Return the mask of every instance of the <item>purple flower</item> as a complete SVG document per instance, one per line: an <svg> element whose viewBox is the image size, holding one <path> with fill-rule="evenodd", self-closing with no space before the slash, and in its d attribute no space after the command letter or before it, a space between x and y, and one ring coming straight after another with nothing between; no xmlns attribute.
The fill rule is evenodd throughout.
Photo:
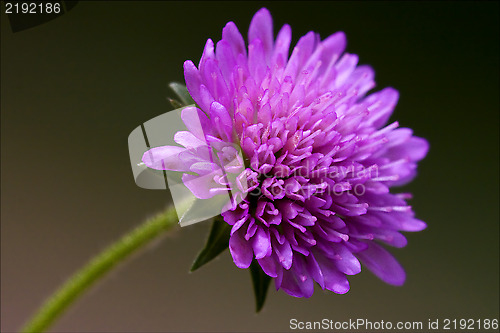
<svg viewBox="0 0 500 333"><path fill-rule="evenodd" d="M411 195L390 193L390 188L410 182L416 174L416 164L428 151L427 140L413 136L410 128L400 128L398 122L386 124L398 101L398 92L391 87L366 95L375 86L373 69L365 65L358 66L358 56L344 52L346 41L344 33L338 32L323 40L313 31L299 39L290 56L291 26L284 25L274 40L272 18L267 9L263 8L256 13L251 22L248 34L248 47L234 23L230 22L224 27L221 40L215 45L209 38L197 68L191 60L183 63L187 89L199 108L190 107L183 110L182 119L189 130L175 134L175 141L184 147L165 146L152 149L143 159L149 167L184 172L183 181L196 197L206 199L230 190L237 194L222 212L223 219L232 227L229 246L234 263L241 268L248 268L255 259L266 274L274 279L277 288L297 297L311 297L315 283L340 295L350 290L347 276L361 272L361 263L384 281L393 285L402 285L405 279L405 272L389 252L378 243L403 248L408 241L399 231L421 231L427 225L416 218L406 201ZM237 156L241 149L243 160Z"/></svg>

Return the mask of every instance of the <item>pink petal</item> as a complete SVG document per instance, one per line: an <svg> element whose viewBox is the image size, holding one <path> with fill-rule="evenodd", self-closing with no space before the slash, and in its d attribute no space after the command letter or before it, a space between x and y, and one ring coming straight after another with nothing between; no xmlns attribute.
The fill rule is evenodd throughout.
<svg viewBox="0 0 500 333"><path fill-rule="evenodd" d="M399 98L399 93L394 89L389 87L377 92L369 95L362 103L367 106L369 113L368 120L372 123L375 128L379 128L386 124L390 116L391 116Z"/></svg>
<svg viewBox="0 0 500 333"><path fill-rule="evenodd" d="M277 277L277 273L278 265L272 255L268 257L265 257L258 259L258 262L261 267L266 274L271 277L275 278Z"/></svg>
<svg viewBox="0 0 500 333"><path fill-rule="evenodd" d="M324 291L325 288L325 283L323 273L320 267L313 254L310 253L306 260L307 269L311 276L319 285Z"/></svg>
<svg viewBox="0 0 500 333"><path fill-rule="evenodd" d="M284 269L288 270L292 266L293 260L293 253L289 242L285 239L282 245L278 241L273 241L273 247L274 251L276 254L280 263L283 267Z"/></svg>
<svg viewBox="0 0 500 333"><path fill-rule="evenodd" d="M142 159L146 166L152 169L159 170L184 171L189 171L189 166L185 165L178 157L179 154L186 151L186 149L181 147L173 146L163 146L159 147L153 148L144 153Z"/></svg>
<svg viewBox="0 0 500 333"><path fill-rule="evenodd" d="M357 67L351 75L349 79L347 80L346 84L353 84L353 87L351 89L357 90L357 96L359 97L364 96L366 92L367 92L375 86L374 78L375 74L374 70L369 66L363 65Z"/></svg>
<svg viewBox="0 0 500 333"><path fill-rule="evenodd" d="M242 54L246 56L246 52L245 43L243 38L235 24L229 21L223 29L222 36L223 40L227 41L230 44L234 54L236 57L238 54Z"/></svg>
<svg viewBox="0 0 500 333"><path fill-rule="evenodd" d="M271 56L271 53L273 49L273 24L271 15L266 8L262 8L255 14L251 21L248 34L248 38L249 44L253 43L257 39L261 41L265 57L268 61Z"/></svg>
<svg viewBox="0 0 500 333"><path fill-rule="evenodd" d="M310 56L314 50L315 46L315 34L311 31L304 36L300 38L292 53L292 54L287 64L284 72L283 77L290 76L294 80L299 72L307 61Z"/></svg>
<svg viewBox="0 0 500 333"><path fill-rule="evenodd" d="M203 67L200 67L200 73L210 94L214 99L227 107L230 107L229 100L229 92L228 87L224 79L221 71L216 59L208 59ZM204 108L210 105L201 105L203 110L208 110Z"/></svg>
<svg viewBox="0 0 500 333"><path fill-rule="evenodd" d="M205 65L208 60L213 60L215 59L214 48L214 44L212 40L208 39L205 45L203 53L199 63L198 69L199 68L202 73Z"/></svg>
<svg viewBox="0 0 500 333"><path fill-rule="evenodd" d="M332 246L335 250L336 257L334 263L338 270L345 274L349 275L353 275L357 274L361 272L361 265L358 259L353 255L351 251L341 244L332 244Z"/></svg>
<svg viewBox="0 0 500 333"><path fill-rule="evenodd" d="M214 177L219 175L215 172L214 172L203 175L197 175L185 174L181 177L184 184L193 194L193 195L199 199L207 199L211 198L216 195L224 194L228 195L229 188L214 181Z"/></svg>
<svg viewBox="0 0 500 333"><path fill-rule="evenodd" d="M328 65L328 60L335 56L340 56L345 49L346 45L346 37L344 32L340 31L331 35L322 41L321 44L324 48L324 52L322 54L322 60L325 65Z"/></svg>
<svg viewBox="0 0 500 333"><path fill-rule="evenodd" d="M222 40L217 43L216 52L216 57L220 68L226 82L229 83L231 78L231 75L236 64L236 59L231 48L231 45L226 40Z"/></svg>
<svg viewBox="0 0 500 333"><path fill-rule="evenodd" d="M413 136L408 140L404 143L398 146L390 148L386 155L392 159L390 160L395 160L406 157L413 161L419 161L425 157L428 151L429 147L428 141L422 138Z"/></svg>
<svg viewBox="0 0 500 333"><path fill-rule="evenodd" d="M261 227L257 227L255 234L252 239L252 245L255 255L255 259L260 259L270 255L272 250L270 238L269 231Z"/></svg>
<svg viewBox="0 0 500 333"><path fill-rule="evenodd" d="M385 282L397 286L402 286L406 277L404 270L395 258L390 253L380 246L370 241L367 249L356 254L363 264L378 277Z"/></svg>
<svg viewBox="0 0 500 333"><path fill-rule="evenodd" d="M380 212L373 213L384 225L384 226L392 228L396 230L412 232L422 231L427 227L426 223L413 217L403 213L398 212L386 213Z"/></svg>
<svg viewBox="0 0 500 333"><path fill-rule="evenodd" d="M290 45L292 36L291 33L291 27L287 24L285 24L278 33L274 47L272 59L271 64L271 68L274 69L277 64L279 68L286 66L288 60L289 50Z"/></svg>
<svg viewBox="0 0 500 333"><path fill-rule="evenodd" d="M257 82L261 82L264 77L267 68L265 59L266 55L263 46L262 42L258 39L256 39L249 45L249 49L248 66L250 73L255 79Z"/></svg>
<svg viewBox="0 0 500 333"><path fill-rule="evenodd" d="M314 254L310 253L315 256L314 257L319 265L324 282L324 286L325 288L338 294L344 294L348 292L350 288L349 283L345 275L338 270L332 260L326 257L318 251L315 251Z"/></svg>
<svg viewBox="0 0 500 333"><path fill-rule="evenodd" d="M179 144L189 149L190 148L195 148L201 146L205 146L207 145L205 141L203 141L198 138L192 133L188 131L178 131L174 136L174 141Z"/></svg>
<svg viewBox="0 0 500 333"><path fill-rule="evenodd" d="M195 107L189 107L184 109L183 109L181 114L181 118L184 123L189 131L195 135L199 139L205 141L205 135L211 134L209 120L205 113L201 110Z"/></svg>
<svg viewBox="0 0 500 333"><path fill-rule="evenodd" d="M210 118L213 124L221 137L224 141L229 142L231 141L232 129L232 121L228 112L226 108L221 104L217 102L213 102L210 106Z"/></svg>
<svg viewBox="0 0 500 333"><path fill-rule="evenodd" d="M202 82L201 80L201 76L198 70L192 61L188 60L184 62L184 75L187 89L192 98L200 105L199 100L200 102L200 86Z"/></svg>
<svg viewBox="0 0 500 333"><path fill-rule="evenodd" d="M338 88L342 87L342 86L354 71L358 62L358 56L354 54L345 53L336 64L335 67L337 74L333 83L333 87Z"/></svg>
<svg viewBox="0 0 500 333"><path fill-rule="evenodd" d="M234 262L237 267L245 269L249 267L252 261L253 257L253 252L251 247L249 244L240 233L239 231L233 234L230 238L229 243L229 248Z"/></svg>
<svg viewBox="0 0 500 333"><path fill-rule="evenodd" d="M314 281L307 272L302 258L294 261L293 267L289 270L283 271L283 276L280 287L282 289L290 295L296 297L304 297L308 298L311 297L314 291Z"/></svg>
<svg viewBox="0 0 500 333"><path fill-rule="evenodd" d="M199 95L198 100L195 99L196 103L199 105L202 110L209 110L211 105L215 100L208 88L203 84L201 84L199 88ZM211 123L210 126L212 125Z"/></svg>

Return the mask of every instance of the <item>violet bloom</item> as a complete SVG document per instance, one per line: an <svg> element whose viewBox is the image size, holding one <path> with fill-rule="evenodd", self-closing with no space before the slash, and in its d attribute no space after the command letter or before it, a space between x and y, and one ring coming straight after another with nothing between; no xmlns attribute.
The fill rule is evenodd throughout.
<svg viewBox="0 0 500 333"><path fill-rule="evenodd" d="M350 290L347 276L361 272L361 263L384 281L393 285L404 284L405 274L398 261L378 243L404 248L407 241L400 231L420 231L426 227L425 223L415 218L412 209L406 201L411 195L390 193L390 187L407 184L416 174L416 163L426 155L428 148L427 140L413 136L410 128L400 128L397 122L386 124L398 101L398 92L390 87L366 96L375 85L373 68L365 65L358 66L358 56L344 52L346 41L344 33L338 32L323 40L315 32L309 32L298 41L290 56L291 28L285 24L274 40L272 18L267 9L263 8L256 13L251 22L248 34L248 47L234 23L230 22L224 27L221 40L215 45L209 38L197 68L192 61L185 61L184 70L187 89L199 108L190 107L183 110L182 117L189 131L176 133L175 141L185 147L160 147L150 150L156 157L156 163L144 155L144 161L149 167L184 172L183 181L196 197L206 199L229 190L239 192L236 199L221 212L224 219L232 227L229 246L234 263L241 268L248 268L255 259L264 272L275 280L276 287L295 297L311 297L315 283L340 295ZM242 161L237 158L239 148L244 156Z"/></svg>

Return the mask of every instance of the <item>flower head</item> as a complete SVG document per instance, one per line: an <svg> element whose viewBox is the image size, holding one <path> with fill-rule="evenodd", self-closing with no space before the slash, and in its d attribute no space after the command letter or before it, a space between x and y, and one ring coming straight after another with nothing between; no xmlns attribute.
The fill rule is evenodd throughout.
<svg viewBox="0 0 500 333"><path fill-rule="evenodd" d="M379 243L403 248L407 241L400 231L420 231L426 227L425 223L415 218L411 207L407 205L408 194L391 194L390 187L408 183L416 175L416 163L426 155L428 148L427 140L413 136L411 129L399 127L397 122L386 124L398 101L398 92L391 87L366 95L375 86L373 68L359 64L357 55L344 53L346 42L344 33L338 32L323 40L313 31L300 38L290 55L291 27L285 24L274 40L271 14L264 8L256 13L251 22L248 34L248 47L234 23L230 22L224 27L221 40L215 45L209 38L198 66L191 61L185 61L184 70L187 89L198 106L183 109L182 118L189 131L177 132L174 140L184 147L165 146L153 149L143 157L148 167L184 172L183 181L196 197L204 199L232 191L231 201L221 212L225 222L232 226L229 247L236 267L248 268L255 259L266 274L275 279L276 287L295 297L311 297L315 282L323 288L341 294L350 290L347 275L359 274L362 263L383 281L399 286L405 281L405 273L397 261Z"/></svg>

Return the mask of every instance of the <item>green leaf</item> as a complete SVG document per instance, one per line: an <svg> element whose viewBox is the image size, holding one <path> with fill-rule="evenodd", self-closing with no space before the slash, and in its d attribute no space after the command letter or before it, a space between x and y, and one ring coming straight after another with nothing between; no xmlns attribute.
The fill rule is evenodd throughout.
<svg viewBox="0 0 500 333"><path fill-rule="evenodd" d="M210 233L206 244L195 260L190 270L192 272L209 262L216 257L222 252L229 247L229 241L231 226L225 222L222 218L218 217L214 221L212 225Z"/></svg>
<svg viewBox="0 0 500 333"><path fill-rule="evenodd" d="M179 98L181 103L185 106L193 104L195 104L195 102L192 98L187 89L185 85L175 82L170 82L169 86L176 94Z"/></svg>
<svg viewBox="0 0 500 333"><path fill-rule="evenodd" d="M253 260L250 266L250 271L252 279L255 297L256 303L256 313L260 312L264 305L266 298L268 289L271 279L262 269L256 260Z"/></svg>

